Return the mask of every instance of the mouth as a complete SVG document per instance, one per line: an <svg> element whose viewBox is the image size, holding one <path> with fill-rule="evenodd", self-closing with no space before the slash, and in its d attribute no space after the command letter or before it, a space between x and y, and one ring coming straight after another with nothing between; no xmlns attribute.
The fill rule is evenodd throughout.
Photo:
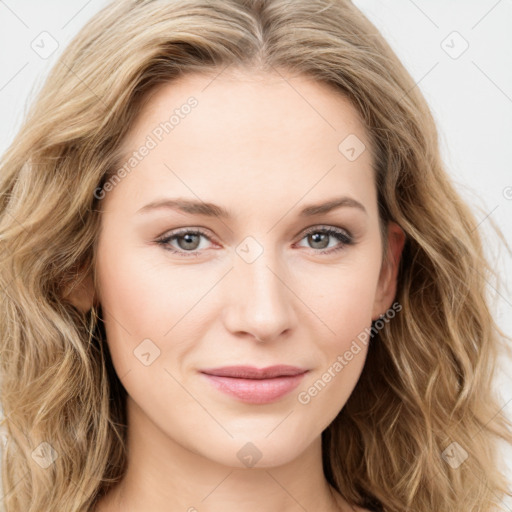
<svg viewBox="0 0 512 512"><path fill-rule="evenodd" d="M258 404L274 403L297 387L304 376L310 370L288 365L277 365L260 369L249 366L231 366L219 368L206 369L200 371L216 389L245 403Z"/></svg>

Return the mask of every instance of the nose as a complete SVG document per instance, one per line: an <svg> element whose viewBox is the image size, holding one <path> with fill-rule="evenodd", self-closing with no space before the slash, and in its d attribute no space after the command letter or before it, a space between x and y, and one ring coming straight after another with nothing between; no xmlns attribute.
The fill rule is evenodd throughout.
<svg viewBox="0 0 512 512"><path fill-rule="evenodd" d="M289 282L290 278L284 268L269 251L264 251L256 260L250 263L236 255L234 261L234 267L227 280L225 292L225 302L223 310L224 324L227 330L236 336L241 337L247 336L252 337L261 342L269 342L284 335L295 327L297 318L294 307L295 297Z"/></svg>

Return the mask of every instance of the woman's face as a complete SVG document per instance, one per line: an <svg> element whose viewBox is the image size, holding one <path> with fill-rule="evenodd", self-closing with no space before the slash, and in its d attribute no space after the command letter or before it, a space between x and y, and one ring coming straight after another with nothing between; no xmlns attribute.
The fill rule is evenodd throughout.
<svg viewBox="0 0 512 512"><path fill-rule="evenodd" d="M168 441L214 461L234 467L278 465L290 461L314 442L342 409L358 381L368 351L362 333L394 302L396 266L384 265L369 140L354 108L338 93L305 77L225 72L219 75L189 75L161 87L149 98L124 144L124 170L100 193L103 212L97 251L98 296L115 369L128 393L135 418L150 420ZM241 379L242 373L213 377L202 372L237 365L261 368L284 364L298 368L299 375L260 379ZM397 258L401 248L400 233L390 225L390 247Z"/></svg>

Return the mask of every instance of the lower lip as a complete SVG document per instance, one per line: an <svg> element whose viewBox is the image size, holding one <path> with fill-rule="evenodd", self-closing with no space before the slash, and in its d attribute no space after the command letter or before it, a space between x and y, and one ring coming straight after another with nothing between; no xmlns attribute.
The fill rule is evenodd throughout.
<svg viewBox="0 0 512 512"><path fill-rule="evenodd" d="M306 372L301 374L290 376L284 376L266 379L246 379L216 376L203 373L217 389L229 395L233 396L246 403L259 404L264 404L276 401L290 392L297 387L304 376Z"/></svg>

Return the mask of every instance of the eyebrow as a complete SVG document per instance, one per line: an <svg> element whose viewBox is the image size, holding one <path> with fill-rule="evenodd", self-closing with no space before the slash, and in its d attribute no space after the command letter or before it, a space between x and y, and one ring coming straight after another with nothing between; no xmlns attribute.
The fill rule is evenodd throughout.
<svg viewBox="0 0 512 512"><path fill-rule="evenodd" d="M145 213L162 208L178 210L190 214L229 219L233 217L232 213L228 210L218 205L211 203L189 199L177 199L165 198L150 202L138 210L136 213ZM351 207L356 208L367 214L366 210L362 203L348 196L344 196L335 198L322 203L309 205L303 208L299 213L299 217L309 217L326 213L341 207Z"/></svg>

